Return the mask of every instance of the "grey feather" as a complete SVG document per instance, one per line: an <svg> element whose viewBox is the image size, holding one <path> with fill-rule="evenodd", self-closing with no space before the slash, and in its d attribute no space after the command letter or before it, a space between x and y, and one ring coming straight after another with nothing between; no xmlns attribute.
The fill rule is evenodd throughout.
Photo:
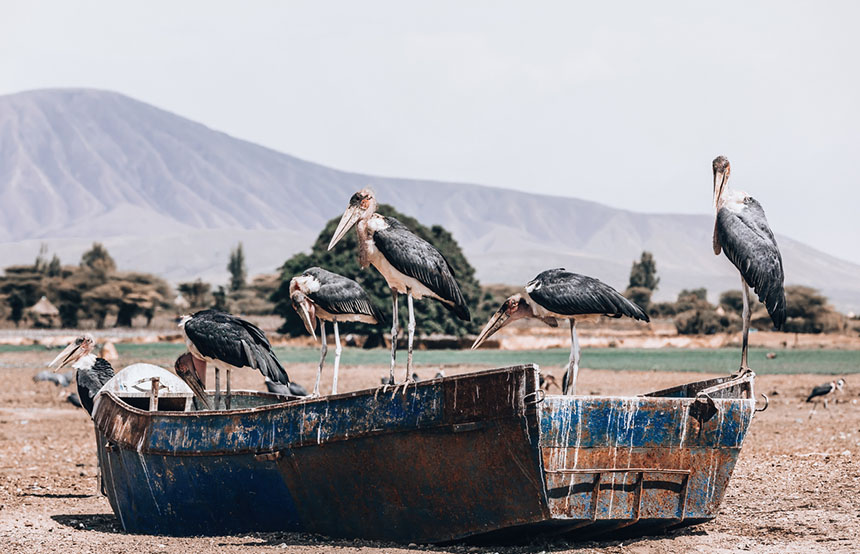
<svg viewBox="0 0 860 554"><path fill-rule="evenodd" d="M744 207L738 214L724 207L718 211L716 224L719 243L728 258L740 272L747 284L753 288L759 299L765 305L776 328L781 329L786 321L786 304L784 288L784 272L782 258L775 238L769 226L763 209L759 203L751 197L747 197L744 202Z"/></svg>
<svg viewBox="0 0 860 554"><path fill-rule="evenodd" d="M531 290L528 295L540 305L550 311L562 315L604 315L614 317L625 316L648 322L650 319L643 309L626 298L613 288L594 278L566 271L562 268L546 270L540 274L527 285Z"/></svg>
<svg viewBox="0 0 860 554"><path fill-rule="evenodd" d="M384 323L385 319L380 310L374 305L366 291L354 280L318 267L313 267L306 270L303 274L312 276L320 282L320 289L307 295L310 300L328 312L334 314L357 314L370 316L374 318L378 324Z"/></svg>
<svg viewBox="0 0 860 554"><path fill-rule="evenodd" d="M394 218L385 217L388 228L376 232L372 237L377 248L393 267L402 273L417 280L442 299L447 306L462 320L470 321L470 313L455 277L453 269L443 255L429 243L416 235Z"/></svg>

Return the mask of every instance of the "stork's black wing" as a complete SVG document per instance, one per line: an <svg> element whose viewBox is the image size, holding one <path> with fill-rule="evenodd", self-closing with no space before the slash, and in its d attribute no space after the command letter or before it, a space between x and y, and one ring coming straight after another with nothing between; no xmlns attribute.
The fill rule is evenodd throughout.
<svg viewBox="0 0 860 554"><path fill-rule="evenodd" d="M97 358L91 369L78 369L76 373L76 381L78 396L82 406L91 416L94 405L94 400L97 394L104 384L114 376L114 371L109 362L102 358Z"/></svg>
<svg viewBox="0 0 860 554"><path fill-rule="evenodd" d="M594 278L573 273L560 268L545 271L540 274L527 285L526 289L530 297L541 306L552 312L563 315L583 315L594 314L618 317L625 316L640 320L649 321L648 315L637 305L626 298L613 288Z"/></svg>
<svg viewBox="0 0 860 554"><path fill-rule="evenodd" d="M373 237L376 247L394 268L404 274L417 280L445 301L459 319L470 321L470 313L450 265L441 253L429 243L416 235L394 218L385 217L388 228L376 232Z"/></svg>
<svg viewBox="0 0 860 554"><path fill-rule="evenodd" d="M717 215L717 236L720 245L731 262L737 267L747 284L753 288L759 299L766 307L776 328L781 329L786 321L786 307L783 262L774 236L768 225L764 210L758 202L750 196L744 200L744 208L738 213L724 207L720 209Z"/></svg>
<svg viewBox="0 0 860 554"><path fill-rule="evenodd" d="M285 384L290 382L285 370L273 352L270 344L263 331L251 323L235 316L216 310L205 310L195 314L185 323L184 330L189 339L203 356L218 360L235 367L249 367L258 369L263 375L275 381Z"/></svg>
<svg viewBox="0 0 860 554"><path fill-rule="evenodd" d="M814 387L806 402L810 402L814 398L819 396L823 396L828 394L832 391L834 387L832 383L825 384Z"/></svg>
<svg viewBox="0 0 860 554"><path fill-rule="evenodd" d="M376 319L377 323L384 323L385 319L380 310L374 305L366 292L356 281L335 273L316 267L304 271L305 275L313 275L320 283L320 289L307 295L313 302L328 312L334 314L360 314L370 316Z"/></svg>

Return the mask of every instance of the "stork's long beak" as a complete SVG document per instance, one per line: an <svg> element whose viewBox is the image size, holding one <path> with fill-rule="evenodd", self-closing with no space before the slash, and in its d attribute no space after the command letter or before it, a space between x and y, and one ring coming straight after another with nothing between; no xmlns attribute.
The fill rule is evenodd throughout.
<svg viewBox="0 0 860 554"><path fill-rule="evenodd" d="M714 198L713 196L714 206L715 210L719 208L719 201L723 193L726 184L727 178L727 174L723 171L715 171L714 174Z"/></svg>
<svg viewBox="0 0 860 554"><path fill-rule="evenodd" d="M300 302L299 305L298 313L308 333L312 335L315 341L317 339L314 326L313 318L308 310L306 302Z"/></svg>
<svg viewBox="0 0 860 554"><path fill-rule="evenodd" d="M328 250L331 250L337 242L343 238L343 237L361 217L361 207L357 205L354 206L350 205L345 211L336 229L328 246Z"/></svg>
<svg viewBox="0 0 860 554"><path fill-rule="evenodd" d="M48 364L48 367L52 367L55 373L67 365L76 361L83 356L83 350L79 344L73 342L66 347L61 353Z"/></svg>
<svg viewBox="0 0 860 554"><path fill-rule="evenodd" d="M194 361L189 352L179 357L175 363L175 370L177 375L191 388L193 393L207 410L212 410L212 406L206 393L202 383L194 367Z"/></svg>
<svg viewBox="0 0 860 554"><path fill-rule="evenodd" d="M507 313L504 304L491 318L485 326L471 347L472 351L478 347L488 338L511 321L511 316Z"/></svg>

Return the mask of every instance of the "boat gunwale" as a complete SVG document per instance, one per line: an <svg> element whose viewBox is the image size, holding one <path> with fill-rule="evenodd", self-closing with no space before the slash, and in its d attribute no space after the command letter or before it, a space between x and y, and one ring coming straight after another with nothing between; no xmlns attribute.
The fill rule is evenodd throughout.
<svg viewBox="0 0 860 554"><path fill-rule="evenodd" d="M329 438L323 443L311 438L278 448L258 449L244 448L189 451L177 452L173 450L155 449L142 446L139 440L124 439L108 433L100 423L99 415L103 409L94 410L94 421L97 432L101 434L109 444L110 449L121 445L137 452L155 455L183 457L216 456L234 456L249 455L262 456L275 454L294 448L301 448L385 435L421 431L431 431L448 428L454 433L484 429L484 425L474 429L454 430L458 426L463 426L462 422L439 421L419 423L408 428L393 428L373 429L347 436L337 436ZM374 395L379 389L367 389L338 394L272 404L250 408L231 410L171 411L147 411L130 405L112 391L105 391L99 394L108 397L115 407L129 416L146 420L142 434L147 438L151 434L153 417L173 417L214 418L219 417L233 419L238 416L259 414L287 409L299 409L309 404L323 403L333 399L343 399ZM532 369L539 371L537 364L522 364L488 371L473 372L423 381L416 384L422 386L437 384L444 380L455 381ZM511 414L502 415L482 416L475 422L488 423L512 418ZM280 397L281 395L260 391L235 391L245 396L255 396ZM523 407L527 409L529 404L525 403ZM516 417L524 417L524 412Z"/></svg>

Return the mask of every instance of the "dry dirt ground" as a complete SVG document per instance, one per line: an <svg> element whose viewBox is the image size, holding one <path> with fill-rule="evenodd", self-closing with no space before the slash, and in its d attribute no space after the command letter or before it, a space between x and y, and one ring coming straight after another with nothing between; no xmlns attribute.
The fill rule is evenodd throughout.
<svg viewBox="0 0 860 554"><path fill-rule="evenodd" d="M824 380L821 376L761 376L758 389L771 395L770 409L755 418L717 520L668 535L620 541L576 543L542 541L515 547L399 545L361 541L345 541L300 534L274 533L184 538L124 534L105 499L98 493L96 459L92 424L85 412L65 402L53 384L32 382L31 376L44 366L46 354L31 353L0 354L0 374L4 382L0 394L0 543L4 554L16 552L272 552L385 554L415 552L628 552L651 553L698 552L860 552L860 405L856 389L847 388L839 404L813 414L802 400L809 389ZM694 374L581 371L581 390L602 393L633 394L681 383L700 377ZM385 369L346 366L341 373L342 391L377 385ZM259 388L262 384L259 375L248 373L238 376L235 388ZM291 375L310 384L316 369L308 365L290 368ZM433 368L419 368L420 375L432 376Z"/></svg>

